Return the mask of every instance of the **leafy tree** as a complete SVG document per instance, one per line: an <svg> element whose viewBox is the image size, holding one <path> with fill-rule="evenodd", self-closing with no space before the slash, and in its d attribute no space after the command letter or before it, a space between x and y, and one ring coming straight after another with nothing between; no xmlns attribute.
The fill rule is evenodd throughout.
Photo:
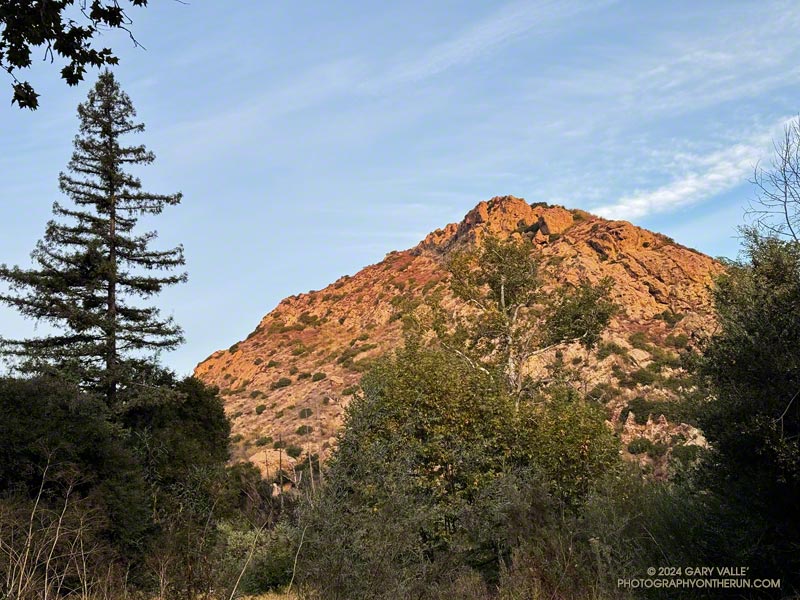
<svg viewBox="0 0 800 600"><path fill-rule="evenodd" d="M446 347L456 352L474 366L480 368L492 367L502 372L508 389L517 399L533 393L534 383L526 376L526 365L530 359L562 345L579 343L588 348L594 347L616 308L609 298L610 282L606 281L593 285L584 281L575 286L565 285L552 289L544 286L536 258L527 240L511 238L505 241L489 235L479 248L454 254L448 263L453 294L468 304L468 310L454 326L443 317L444 313L440 309L434 327Z"/></svg>
<svg viewBox="0 0 800 600"><path fill-rule="evenodd" d="M412 342L395 355L379 362L362 380L363 393L348 406L345 424L326 474L323 492L307 509L302 523L307 531L298 572L328 598L433 598L465 569L479 574L489 582L495 581L519 539L515 529L522 527L521 519L531 519L531 523L550 522L565 506L560 499L574 500L591 488L591 478L600 478L618 464L618 444L606 428L603 415L571 397L560 400L557 408L567 415L561 422L554 408L545 412L528 403L518 410L499 379L466 363L454 354L439 348L426 348ZM508 498L491 491L501 488L510 492Z"/></svg>
<svg viewBox="0 0 800 600"><path fill-rule="evenodd" d="M796 574L800 568L797 551L800 527L794 500L800 495L800 324L797 317L800 306L800 245L796 242L761 236L751 229L746 239L745 261L729 264L725 274L718 279L713 295L720 329L709 341L699 364L699 371L708 385L711 399L701 406L699 421L712 446L711 459L705 467L702 483L718 493L722 508L717 518L729 537L726 547L739 560L760 566L766 576L782 576L798 585Z"/></svg>
<svg viewBox="0 0 800 600"><path fill-rule="evenodd" d="M71 488L73 502L79 498L90 505L99 518L105 540L113 544L117 554L131 558L142 550L142 543L152 526L147 509L147 486L135 454L125 442L123 432L108 420L108 411L102 399L90 395L67 383L48 378L0 379L0 458L0 497L13 492L25 498L34 499L40 486L45 482L43 504L64 504L61 487L67 483Z"/></svg>
<svg viewBox="0 0 800 600"><path fill-rule="evenodd" d="M145 125L134 122L135 110L110 71L102 73L86 102L78 106L80 130L74 141L75 150L69 165L70 174L60 174L60 188L76 205L70 208L54 203L54 215L67 222L49 221L44 237L31 255L38 268L29 270L0 266L0 277L10 285L11 291L0 295L0 301L18 309L24 316L59 327L64 333L17 341L4 340L3 353L22 358L21 369L36 372L53 370L103 392L108 404L113 406L120 385L129 383L146 362L144 353L174 348L182 341L181 329L170 318L162 319L157 308L136 306L136 297L150 298L168 285L186 281L186 273L155 275L153 271L168 271L184 264L182 246L167 250L151 249L156 232L134 233L139 215L161 213L165 206L179 204L182 195L158 195L143 191L140 180L126 170L131 166L151 164L155 156L142 145L123 145L126 135L143 132Z"/></svg>
<svg viewBox="0 0 800 600"><path fill-rule="evenodd" d="M83 0L61 0L54 2L45 2L29 0L0 0L0 68L7 72L13 80L13 102L21 108L37 109L39 95L27 81L19 81L15 71L31 67L33 48L44 47L44 57L53 60L55 55L64 58L68 64L61 69L61 77L70 85L76 85L83 79L87 66L117 65L118 60L109 48L97 49L91 44L101 29L120 29L130 32L128 28L131 22L119 1ZM136 7L146 7L148 0L129 0L130 5ZM81 25L73 18L79 11L86 20ZM138 44L131 34L134 45Z"/></svg>

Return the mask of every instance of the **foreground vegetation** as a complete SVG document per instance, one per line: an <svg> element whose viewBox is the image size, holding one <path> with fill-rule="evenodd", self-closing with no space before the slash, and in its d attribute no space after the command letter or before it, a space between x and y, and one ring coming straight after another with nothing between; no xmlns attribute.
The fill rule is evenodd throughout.
<svg viewBox="0 0 800 600"><path fill-rule="evenodd" d="M128 121L133 108L107 73L82 109L84 142L78 141L73 167L95 180L63 183L84 212L58 209L58 216L78 219L74 227L51 225L37 253L38 271L3 267L0 273L20 293L0 300L59 327L60 335L5 343L5 351L18 359L19 377L0 379L0 594L16 600L47 598L234 598L250 593L314 599L491 599L676 597L674 588L632 588L623 582L648 578L657 567L748 567L748 579L780 579L780 588L741 591L744 597L786 597L800 593L800 525L795 504L800 492L800 251L798 205L787 202L777 214L763 213L760 227L747 230L743 261L730 264L713 291L719 329L683 359L696 387L680 408L700 423L712 446L701 455L675 461L670 481L650 481L620 459L620 445L598 400L573 388L556 357L543 377L531 378L524 367L528 360L571 343L593 350L615 311L606 281L550 289L541 285L539 266L524 240L486 239L480 249L456 255L449 264L454 292L470 309L455 315L443 310L434 295L428 304L408 307L405 346L372 365L350 403L334 455L320 472L318 456L301 457L302 486L282 494L283 474L267 482L251 464L228 465L229 427L218 392L191 378L179 380L142 351L175 346L181 330L150 308L133 307L133 296L149 296L185 276L146 277L136 270L182 266L181 249L159 252L147 248L154 235L129 236L141 211L157 213L180 196L147 196L119 165L153 158L140 147L122 148L116 138L142 129ZM730 589L681 590L683 597L728 596ZM771 183L800 191L800 181L760 180L765 191ZM800 131L791 130L786 143L800 143Z"/></svg>

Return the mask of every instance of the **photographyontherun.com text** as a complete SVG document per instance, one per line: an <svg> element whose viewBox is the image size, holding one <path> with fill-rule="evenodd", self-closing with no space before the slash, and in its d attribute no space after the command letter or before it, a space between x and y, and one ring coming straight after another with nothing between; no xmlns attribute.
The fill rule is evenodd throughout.
<svg viewBox="0 0 800 600"><path fill-rule="evenodd" d="M748 578L748 567L686 566L688 567L648 567L646 577L622 578L617 579L617 586L621 588L636 589L780 589L781 585L780 579L759 578Z"/></svg>

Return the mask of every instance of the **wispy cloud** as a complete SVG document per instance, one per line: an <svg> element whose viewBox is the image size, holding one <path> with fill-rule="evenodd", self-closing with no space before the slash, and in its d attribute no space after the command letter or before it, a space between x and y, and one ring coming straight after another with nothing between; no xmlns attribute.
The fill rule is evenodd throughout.
<svg viewBox="0 0 800 600"><path fill-rule="evenodd" d="M531 102L543 98L555 98L560 101L552 108L560 117L574 105L588 115L589 124L582 124L587 131L592 123L603 124L611 117L614 121L628 122L637 117L661 117L697 111L723 103L755 97L775 89L800 81L800 38L796 34L800 21L800 6L778 1L766 1L758 5L733 6L718 17L701 22L702 35L687 22L680 25L688 31L679 33L667 28L634 53L607 45L598 52L603 59L580 63L576 66L544 71L531 79L529 85Z"/></svg>
<svg viewBox="0 0 800 600"><path fill-rule="evenodd" d="M224 148L238 145L254 140L277 121L346 93L363 75L362 66L359 61L343 59L315 66L287 81L226 110L215 110L211 113L178 123L165 132L168 142L179 140L175 143L165 143L164 147L176 154L194 158L205 151L217 154Z"/></svg>
<svg viewBox="0 0 800 600"><path fill-rule="evenodd" d="M767 155L771 147L770 143L782 126L788 124L795 119L781 120L780 126L772 127L767 131L763 131L749 139L703 156L690 157L682 156L680 162L691 162L695 168L665 185L652 190L639 191L621 198L615 203L596 207L594 211L604 217L616 219L635 219L654 214L666 212L697 203L730 189L745 181L752 175L755 165Z"/></svg>
<svg viewBox="0 0 800 600"><path fill-rule="evenodd" d="M558 23L563 22L579 13L600 8L615 1L607 0L590 4L567 0L561 1L543 0L536 2L512 2L448 40L431 47L414 59L396 65L384 76L366 83L364 87L369 90L378 90L390 86L409 83L429 78L452 68L469 63L518 39L534 32L545 33Z"/></svg>

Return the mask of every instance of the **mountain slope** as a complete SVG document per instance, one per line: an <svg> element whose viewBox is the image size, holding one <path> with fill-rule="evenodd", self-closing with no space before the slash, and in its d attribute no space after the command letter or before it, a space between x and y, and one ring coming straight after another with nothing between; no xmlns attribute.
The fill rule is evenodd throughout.
<svg viewBox="0 0 800 600"><path fill-rule="evenodd" d="M623 221L609 221L582 211L525 202L507 195L480 203L460 222L432 232L413 249L389 253L384 260L338 280L322 290L288 297L264 317L248 338L213 354L196 367L195 376L221 388L241 456L269 469L278 459L275 441L297 447L290 453L317 452L325 457L342 422L343 410L369 361L398 345L403 335L399 317L407 303L439 289L451 304L444 261L454 250L479 243L486 234L526 237L555 282L599 281L606 276L614 279L613 298L623 309L613 320L598 351L588 354L578 347L565 349L559 356L575 373L575 381L607 403L611 422L617 422L625 442L637 436L664 437L667 430L641 413L653 402L670 401L681 382L676 351L711 323L709 288L713 276L723 270L719 263L660 234L650 232ZM697 437L697 432L685 427L680 434Z"/></svg>

